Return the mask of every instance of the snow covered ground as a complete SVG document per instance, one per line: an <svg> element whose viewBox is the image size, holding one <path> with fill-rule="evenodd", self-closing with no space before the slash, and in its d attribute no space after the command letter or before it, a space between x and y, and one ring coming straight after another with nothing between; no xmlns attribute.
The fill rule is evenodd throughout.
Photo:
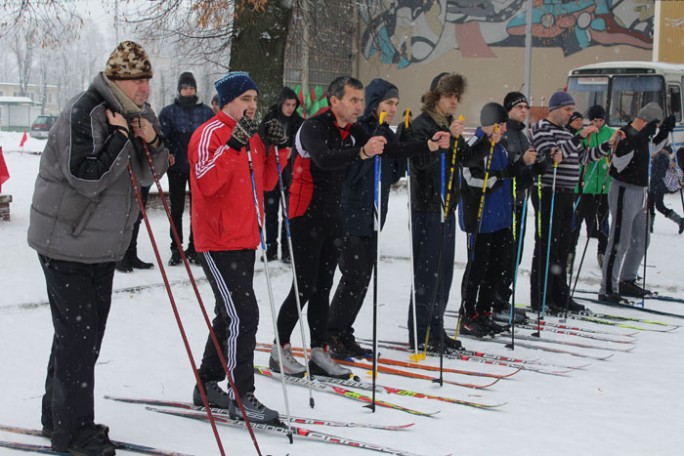
<svg viewBox="0 0 684 456"><path fill-rule="evenodd" d="M399 432L322 427L317 430L426 455L595 455L672 455L684 453L684 353L684 328L669 333L639 332L635 349L629 353L616 352L610 360L598 361L518 347L513 352L493 342L464 340L467 348L566 365L592 364L561 377L523 371L482 391L380 374L378 383L426 393L488 403L507 403L494 412L435 401L380 394L379 398L423 411L441 411L434 418L420 417L378 407L375 415L355 401L315 392L316 408L309 409L307 388L288 386L290 412L295 415L373 423L416 423L412 428ZM141 406L112 402L102 396L111 395L190 401L194 378L158 267L153 270L115 275L113 305L96 375L96 419L110 426L112 438L198 455L219 454L209 424L150 412ZM0 141L11 176L2 191L13 196L12 220L0 224L0 423L38 428L40 424L40 403L52 332L44 281L35 252L26 245L29 208L40 156L18 151L20 135L0 132ZM385 258L380 264L379 333L382 339L406 340L406 316L410 284L406 192L402 189L393 193L388 221L380 243ZM658 215L649 253L648 284L665 294L684 296L679 258L684 250L684 237L676 235L675 224ZM208 331L183 267L166 268L195 360L199 363ZM262 454L284 456L373 454L368 451L298 439L291 446L284 436L256 431ZM272 341L273 327L263 266L259 261L254 282L261 313L258 342ZM246 430L222 427L218 428L228 455L257 454ZM281 384L262 377L257 378L257 396L266 404L285 412ZM290 288L291 274L283 263L270 263L276 311ZM163 263L169 259L168 223L162 210L152 210L150 218ZM600 274L591 240L579 287L597 290ZM458 232L457 272L448 309L457 309L464 258L464 235ZM532 229L528 231L517 302L527 302ZM487 372L508 373L510 368L447 359L446 366ZM372 305L369 297L357 322L357 335L371 338ZM214 300L200 267L192 266L204 302L211 314ZM141 258L150 261L155 256L144 230L139 240ZM624 329L571 320L573 325L625 334ZM652 307L684 314L684 304L652 303ZM644 317L640 312L591 306L592 310ZM0 432L0 439L43 442L39 439ZM41 151L45 141L29 139L24 151ZM483 379L446 373L446 380L477 382ZM593 355L609 354L613 352L549 345ZM680 211L680 195L668 195L665 203ZM380 350L386 356L407 360L400 352ZM267 354L256 352L256 363L267 364ZM603 342L580 339L584 343L606 347ZM366 372L356 368L355 373L368 380ZM453 328L455 320L447 317L446 324ZM683 320L656 318L678 324ZM140 292L125 291L132 287L142 287ZM565 337L560 340L578 341L578 337ZM0 449L1 455L16 453Z"/></svg>

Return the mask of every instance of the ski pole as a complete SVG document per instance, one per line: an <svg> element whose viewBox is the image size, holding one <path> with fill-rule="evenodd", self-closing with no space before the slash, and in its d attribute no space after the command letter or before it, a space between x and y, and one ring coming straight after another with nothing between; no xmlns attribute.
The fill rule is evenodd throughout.
<svg viewBox="0 0 684 456"><path fill-rule="evenodd" d="M537 291L536 289L537 297L536 296L537 301L542 297L538 295L540 283L540 277L542 269L542 256L541 252L542 248L542 206L543 208L542 199L542 192L541 175L537 175L537 189L538 207L536 215L537 215L537 242L539 246L537 254ZM541 321L542 317L541 312L541 302L537 302L537 320L538 331L541 331Z"/></svg>
<svg viewBox="0 0 684 456"><path fill-rule="evenodd" d="M520 219L520 228L517 240L517 245L515 269L513 280L513 296L509 314L509 321L511 325L511 342L510 347L513 351L515 347L515 342L514 338L515 330L514 316L518 275L519 271L519 266L522 253L523 235L524 237L527 209L528 190L525 190L525 194ZM515 207L513 209L515 212Z"/></svg>
<svg viewBox="0 0 684 456"><path fill-rule="evenodd" d="M278 174L278 183L280 194L282 218L285 225L287 239L293 277L293 282L299 322L303 347L308 347L302 316L302 313L298 285L294 253L288 215L288 202L285 193L282 175L282 171L279 158L279 146L275 146L276 158L276 163ZM311 408L315 408L315 401L313 397L313 388L309 383L309 404ZM307 378L311 378L310 369L308 359L308 354L305 350L304 357ZM279 362L282 362L282 350L278 343L278 348ZM283 366L281 364L281 373Z"/></svg>
<svg viewBox="0 0 684 456"><path fill-rule="evenodd" d="M411 189L410 159L407 159L407 173L408 209L408 228L410 244L410 263L411 269L410 273L411 287L411 297L410 295L413 327L414 354L409 357L416 362L425 359L425 353L418 353L417 320L416 312L414 262L413 238L412 223L412 205L411 200L412 196ZM407 109L404 114L404 129L409 129L410 109Z"/></svg>
<svg viewBox="0 0 684 456"><path fill-rule="evenodd" d="M203 383L200 378L197 366L195 362L185 330L166 274L151 226L134 172L129 161L128 167L128 171L138 202L146 228L148 232L156 259L159 265L162 276L183 343L191 365L195 379L197 383L204 406L221 455L226 454L217 428L215 418L212 412L205 392ZM258 455L261 455L255 439L254 440ZM251 428L248 423L248 428ZM148 154L147 148L145 148Z"/></svg>
<svg viewBox="0 0 684 456"><path fill-rule="evenodd" d="M645 308L646 283L647 261L647 256L649 240L650 220L651 215L648 209L648 204L646 204L646 223L644 237L644 253L643 276L643 293L640 307ZM646 202L648 198L648 193L650 190L650 186L652 174L653 148L653 135L649 139L648 148L649 152L648 173L648 185L646 189Z"/></svg>
<svg viewBox="0 0 684 456"><path fill-rule="evenodd" d="M278 359L280 371L285 372L282 359L282 351L276 321L276 314L268 264L266 256L266 247L258 195L256 185L250 144L249 140L245 145L251 181L254 204L259 230L260 244L261 248L270 306L272 317L273 328L278 349ZM284 373L281 377L281 381L286 412L286 418L285 423L288 429L287 435L290 443L293 443L293 437L292 430L289 423L290 410ZM276 162L280 158L276 155Z"/></svg>
<svg viewBox="0 0 684 456"><path fill-rule="evenodd" d="M222 367L226 374L228 382L235 394L236 401L247 426L250 435L258 455L262 455L250 422L248 418L233 378L224 355L222 346L218 340L213 327L187 259L182 247L181 241L172 219L169 205L158 176L147 144L143 142L143 148L150 169L157 188L174 237L175 242L179 250L206 326ZM161 258L158 252L149 221L146 220L146 227L155 251L155 256L160 269L179 328L184 339L185 335L177 308ZM197 385L205 407L209 406L204 386L197 373ZM143 210L143 216L146 217L146 211Z"/></svg>
<svg viewBox="0 0 684 456"><path fill-rule="evenodd" d="M372 393L372 402L368 406L374 414L376 407L376 396L377 360L378 346L377 323L378 295L378 269L380 252L379 245L379 241L381 226L381 193L382 187L381 183L382 175L382 164L380 155L375 155L374 160L374 246L375 250L373 270L373 320L372 324L373 342L372 381L373 388ZM379 114L377 134L379 129L384 123L387 112L383 111Z"/></svg>
<svg viewBox="0 0 684 456"><path fill-rule="evenodd" d="M553 167L552 188L552 192L550 206L549 222L546 251L546 265L544 274L543 299L541 309L541 314L545 316L547 295L548 277L550 262L550 248L552 239L553 227L553 215L555 202L556 188L556 179L557 175L558 161L554 159ZM538 331L538 336L541 336L541 331Z"/></svg>

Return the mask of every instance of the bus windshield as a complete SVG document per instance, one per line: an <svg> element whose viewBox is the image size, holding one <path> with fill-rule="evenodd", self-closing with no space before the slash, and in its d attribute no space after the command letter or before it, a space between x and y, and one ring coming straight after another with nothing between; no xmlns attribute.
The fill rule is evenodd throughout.
<svg viewBox="0 0 684 456"><path fill-rule="evenodd" d="M659 106L663 107L665 90L663 77L654 75L652 76L616 76L612 78L611 91L611 105L608 111L609 115L608 123L611 125L623 125L633 120L640 109L649 102L656 102Z"/></svg>
<svg viewBox="0 0 684 456"><path fill-rule="evenodd" d="M665 86L663 77L658 75L613 75L609 76L571 76L568 80L568 91L576 101L576 110L584 114L593 105L598 104L606 108L608 115L607 123L612 126L620 127L632 121L640 109L646 104L652 101L656 102L662 107L664 103Z"/></svg>

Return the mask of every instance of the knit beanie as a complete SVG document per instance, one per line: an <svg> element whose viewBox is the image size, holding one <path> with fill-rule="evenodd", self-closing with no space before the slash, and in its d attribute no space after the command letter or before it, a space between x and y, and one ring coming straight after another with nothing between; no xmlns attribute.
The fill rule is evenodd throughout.
<svg viewBox="0 0 684 456"><path fill-rule="evenodd" d="M519 92L509 92L505 97L503 103L504 108L507 112L520 103L524 103L529 104L527 99L523 93Z"/></svg>
<svg viewBox="0 0 684 456"><path fill-rule="evenodd" d="M140 45L132 41L122 41L111 54L106 64L104 75L110 80L128 80L149 79L153 77L152 66L148 55Z"/></svg>
<svg viewBox="0 0 684 456"><path fill-rule="evenodd" d="M234 72L230 72L220 79L214 82L215 88L216 88L219 100L219 108L221 108L248 90L254 90L258 92L256 84L249 76L248 72L236 71Z"/></svg>
<svg viewBox="0 0 684 456"><path fill-rule="evenodd" d="M578 119L582 119L584 118L580 112L576 111L574 111L570 117L568 121L568 124L570 124L576 120Z"/></svg>
<svg viewBox="0 0 684 456"><path fill-rule="evenodd" d="M551 97L549 101L549 105L548 107L550 111L563 107L571 105L575 105L575 101L571 95L564 91L556 91Z"/></svg>
<svg viewBox="0 0 684 456"><path fill-rule="evenodd" d="M602 119L606 119L606 113L604 108L600 105L593 105L588 109L586 117L590 120Z"/></svg>
<svg viewBox="0 0 684 456"><path fill-rule="evenodd" d="M195 89L196 91L197 87L196 80L195 81L194 75L190 72L183 72L179 77L178 82L178 86L177 88L180 93L182 86L189 86Z"/></svg>
<svg viewBox="0 0 684 456"><path fill-rule="evenodd" d="M663 112L659 105L654 102L650 102L643 107L638 113L636 117L643 120L648 123L654 121L661 122L663 119Z"/></svg>
<svg viewBox="0 0 684 456"><path fill-rule="evenodd" d="M494 102L486 103L481 110L480 117L480 122L481 126L486 127L491 126L496 124L505 123L508 119L507 112L502 105Z"/></svg>
<svg viewBox="0 0 684 456"><path fill-rule="evenodd" d="M394 87L390 87L384 94L381 99L380 102L388 100L392 98L399 98L399 95L398 88Z"/></svg>

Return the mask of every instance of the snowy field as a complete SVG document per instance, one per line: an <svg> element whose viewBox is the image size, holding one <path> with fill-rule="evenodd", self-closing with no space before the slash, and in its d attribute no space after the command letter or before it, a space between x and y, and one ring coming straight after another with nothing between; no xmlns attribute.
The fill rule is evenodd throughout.
<svg viewBox="0 0 684 456"><path fill-rule="evenodd" d="M667 333L638 332L634 350L628 353L546 344L594 356L615 353L609 360L601 361L519 347L513 352L499 344L464 339L467 348L568 366L589 365L559 377L524 370L487 389L476 390L380 374L377 383L437 395L487 403L507 403L493 412L438 401L379 394L378 398L418 410L441 412L433 417L420 417L378 407L375 415L356 402L324 393L314 393L316 408L309 409L307 388L288 386L290 412L295 415L369 423L416 424L402 431L320 427L316 430L425 455L684 455L684 328ZM158 266L154 270L115 275L112 311L96 374L96 421L110 425L112 438L198 455L219 455L209 424L145 410L143 406L113 402L103 397L110 395L189 401L195 382ZM43 277L36 255L26 244L29 208L40 156L28 153L42 150L45 141L29 139L22 154L19 149L20 135L0 132L0 142L12 178L1 189L12 196L11 221L0 224L0 423L38 428L45 370L53 333ZM379 333L382 339L407 340L405 327L410 287L406 189L393 192L388 220L381 239ZM666 295L683 296L680 256L684 251L684 237L677 235L674 224L658 214L648 257L648 285ZM196 363L199 363L208 331L183 267L166 268ZM256 431L262 454L275 456L360 455L372 452L296 438L293 446L281 435ZM258 342L270 342L273 336L272 317L262 262L258 262L254 284L261 312ZM247 432L242 429L218 427L227 454L241 456L257 453ZM286 412L280 383L257 376L257 397L270 407ZM164 266L169 257L168 222L162 210L152 210L149 216ZM290 288L291 274L284 264L270 263L276 311ZM597 290L601 275L595 259L596 244L592 239L578 288ZM532 231L528 230L517 301L528 303ZM457 310L465 250L463 233L458 232L456 269L449 309ZM512 368L446 359L446 367L505 374ZM357 336L371 337L372 301L369 296L357 322ZM212 312L214 298L199 266L191 267L208 311ZM683 321L589 304L593 311L645 317L682 325ZM586 343L604 348L624 348L624 344L613 344L574 337L543 334L544 338ZM629 330L574 320L571 325L624 335ZM155 255L143 227L139 243L140 257L149 262ZM684 315L684 304L654 302L647 305ZM0 432L0 439L44 443L42 439ZM484 382L483 378L445 373L446 380ZM678 194L665 197L668 206L682 211ZM405 353L382 349L383 356L407 360ZM267 354L257 352L256 363L267 364ZM362 379L369 379L363 369L354 370ZM446 318L446 326L453 328L456 319ZM21 454L0 448L0 454ZM297 328L292 340L300 340ZM142 291L125 291L138 286ZM424 362L437 365L436 359Z"/></svg>

